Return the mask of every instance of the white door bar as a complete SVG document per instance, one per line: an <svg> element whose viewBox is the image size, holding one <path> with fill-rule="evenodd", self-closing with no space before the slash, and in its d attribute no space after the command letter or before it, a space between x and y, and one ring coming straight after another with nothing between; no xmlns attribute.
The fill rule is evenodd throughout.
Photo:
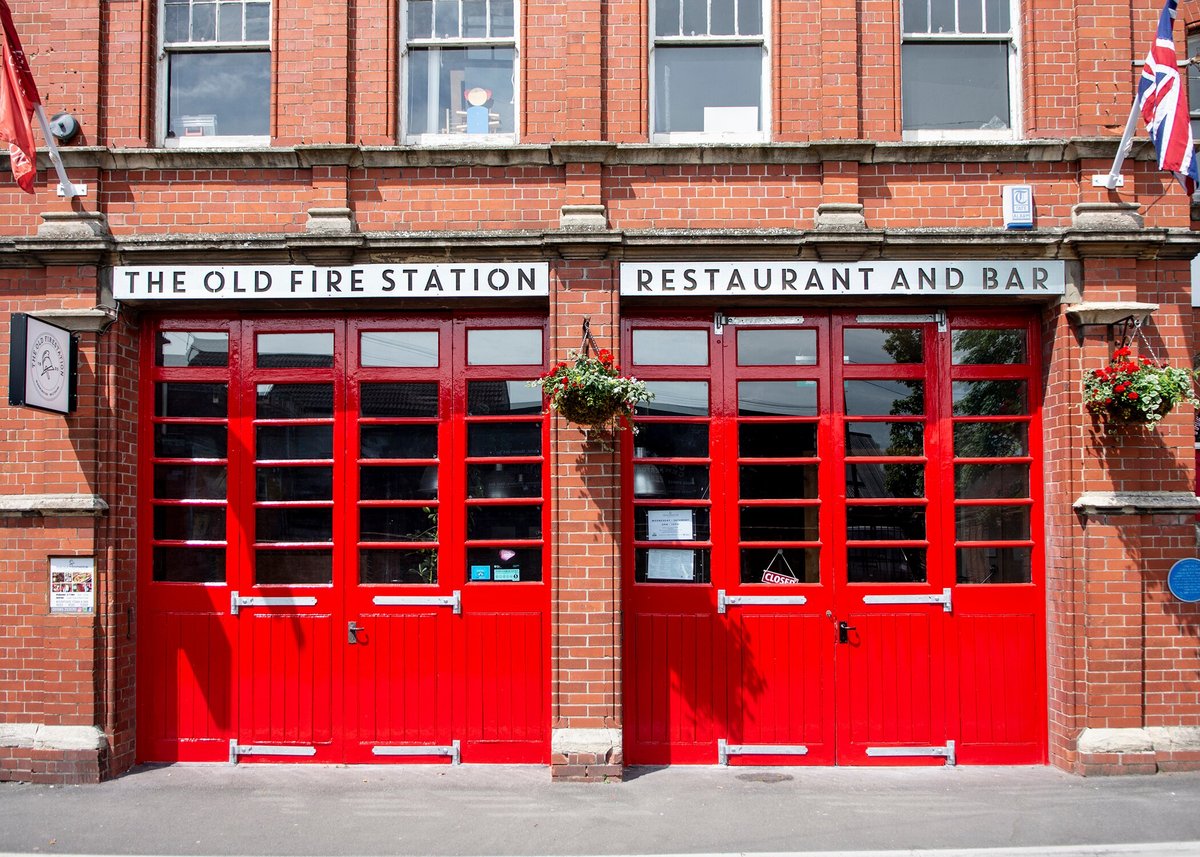
<svg viewBox="0 0 1200 857"><path fill-rule="evenodd" d="M461 761L460 756L460 740L453 740L451 745L430 746L396 745L375 745L372 749L372 755L384 757L429 756L450 756L452 765L459 765Z"/></svg>
<svg viewBox="0 0 1200 857"><path fill-rule="evenodd" d="M807 596L731 595L727 595L725 590L721 589L718 592L718 614L726 614L728 606L751 605L802 605L807 603Z"/></svg>
<svg viewBox="0 0 1200 857"><path fill-rule="evenodd" d="M253 755L283 756L294 757L310 757L316 755L316 748L312 746L284 745L239 745L237 741L231 739L229 743L229 760L231 764L236 764L240 756Z"/></svg>
<svg viewBox="0 0 1200 857"><path fill-rule="evenodd" d="M452 607L454 615L461 614L462 610L461 603L461 590L454 590L451 596L413 596L391 595L378 595L373 597L373 604L377 606L445 606Z"/></svg>
<svg viewBox="0 0 1200 857"><path fill-rule="evenodd" d="M956 766L956 758L955 741L949 740L944 747L940 746L918 747L898 747L894 746L882 747L868 747L865 754L872 757L945 757L947 766Z"/></svg>
<svg viewBox="0 0 1200 857"><path fill-rule="evenodd" d="M944 588L941 594L891 595L864 595L863 604L941 604L945 613L952 612L951 588Z"/></svg>
<svg viewBox="0 0 1200 857"><path fill-rule="evenodd" d="M241 607L305 606L315 606L318 602L315 596L271 597L240 596L238 591L231 591L231 615L238 615Z"/></svg>
<svg viewBox="0 0 1200 857"><path fill-rule="evenodd" d="M750 744L740 745L728 744L725 739L718 739L718 763L723 766L728 764L728 757L735 755L807 755L809 749L804 745L754 745Z"/></svg>

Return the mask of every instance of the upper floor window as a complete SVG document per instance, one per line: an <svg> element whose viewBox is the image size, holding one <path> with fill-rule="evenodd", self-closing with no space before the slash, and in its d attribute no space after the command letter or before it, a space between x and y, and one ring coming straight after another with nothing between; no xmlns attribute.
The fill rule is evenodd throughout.
<svg viewBox="0 0 1200 857"><path fill-rule="evenodd" d="M163 45L161 71L164 78L163 135L166 146L264 145L269 142L271 74L270 49L271 3L259 0L162 0L161 32Z"/></svg>
<svg viewBox="0 0 1200 857"><path fill-rule="evenodd" d="M1189 62L1187 66L1188 108L1192 131L1193 140L1200 140L1200 65ZM1200 30L1190 30L1187 35L1186 47L1188 58L1195 57L1200 53Z"/></svg>
<svg viewBox="0 0 1200 857"><path fill-rule="evenodd" d="M652 0L653 38L651 44L652 103L652 138L663 143L717 138L750 141L765 139L768 123L766 94L770 71L765 23L768 19L765 0Z"/></svg>
<svg viewBox="0 0 1200 857"><path fill-rule="evenodd" d="M516 140L516 64L517 50L514 0L408 0L406 6L404 42L406 47L405 102L405 137L410 142L510 142Z"/></svg>
<svg viewBox="0 0 1200 857"><path fill-rule="evenodd" d="M902 108L905 139L1010 139L1015 137L1018 75L1017 47L1013 23L1013 0L902 0Z"/></svg>

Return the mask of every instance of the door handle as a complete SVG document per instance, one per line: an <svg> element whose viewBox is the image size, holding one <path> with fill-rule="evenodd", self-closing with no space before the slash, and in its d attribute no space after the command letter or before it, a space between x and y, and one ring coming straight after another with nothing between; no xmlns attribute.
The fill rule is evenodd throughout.
<svg viewBox="0 0 1200 857"><path fill-rule="evenodd" d="M359 625L353 620L348 623L348 635L347 640L348 644L353 645L357 644L359 641L358 634L366 629Z"/></svg>
<svg viewBox="0 0 1200 857"><path fill-rule="evenodd" d="M837 642L843 644L849 643L849 639L848 635L850 631L857 630L855 626L849 626L846 621L839 621L838 626L838 637Z"/></svg>

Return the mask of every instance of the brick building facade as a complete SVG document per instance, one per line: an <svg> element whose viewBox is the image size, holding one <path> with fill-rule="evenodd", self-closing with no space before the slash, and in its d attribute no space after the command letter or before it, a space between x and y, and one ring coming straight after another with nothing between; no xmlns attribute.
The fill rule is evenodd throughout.
<svg viewBox="0 0 1200 857"><path fill-rule="evenodd" d="M15 16L47 109L72 113L83 129L61 152L84 197L59 199L44 161L36 197L0 184L0 307L73 330L79 339L78 407L67 416L6 406L0 475L0 779L80 783L118 775L140 760L535 761L563 779L609 779L634 763L1046 763L1083 774L1195 768L1200 759L1200 608L1167 591L1168 569L1197 553L1193 409L1182 405L1155 426L1106 430L1083 408L1082 379L1139 320L1138 352L1192 365L1191 206L1139 137L1115 192L1092 185L1110 167L1158 9L1155 3L955 3L947 26L933 6L889 0L403 2L119 3L22 3ZM658 392L636 436L596 437L535 406L518 390L580 345L583 326ZM94 613L53 612L50 560L94 559ZM322 292L233 290L230 266L323 281ZM446 287L503 265L532 272L529 292ZM1032 187L1033 228L1005 228L1002 191ZM876 289L831 286L866 269L901 272ZM381 273L424 288L350 288ZM798 584L768 586L757 574L786 567ZM413 353L371 358L372 338ZM1004 347L970 355L977 330ZM1007 114L956 121L977 103ZM883 408L854 396L891 390ZM1197 12L1184 3L1176 43Z"/></svg>

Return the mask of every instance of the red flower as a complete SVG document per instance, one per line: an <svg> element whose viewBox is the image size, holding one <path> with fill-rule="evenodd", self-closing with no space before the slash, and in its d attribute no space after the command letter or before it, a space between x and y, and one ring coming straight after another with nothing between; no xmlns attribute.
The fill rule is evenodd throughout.
<svg viewBox="0 0 1200 857"><path fill-rule="evenodd" d="M1135 400L1139 398L1139 394L1135 391L1128 393L1128 399Z"/></svg>

